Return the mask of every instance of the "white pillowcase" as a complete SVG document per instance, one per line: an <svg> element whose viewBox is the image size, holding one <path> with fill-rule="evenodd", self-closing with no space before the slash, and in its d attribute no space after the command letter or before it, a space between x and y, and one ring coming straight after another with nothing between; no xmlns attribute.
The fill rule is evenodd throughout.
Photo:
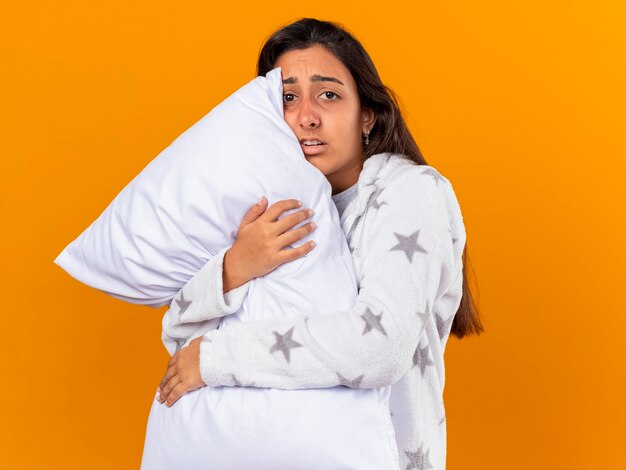
<svg viewBox="0 0 626 470"><path fill-rule="evenodd" d="M54 262L81 282L127 302L157 307L168 305L183 286L215 254L234 243L241 220L248 209L266 195L270 205L279 200L295 198L314 211L318 229L297 242L299 246L314 237L317 245L308 255L282 265L264 277L256 279L241 310L227 317L221 327L274 315L323 314L353 307L356 300L356 281L352 260L331 195L331 186L322 173L305 159L298 141L283 117L281 68L277 68L243 86L176 139L139 173L84 232L64 249ZM355 468L364 469L394 468L397 458L392 451L393 431L388 409L389 389L352 389L342 386L324 389L288 390L221 386L204 387L182 396L171 409L155 401L150 412L142 469L187 468L256 469L352 468L344 465L359 463Z"/></svg>
<svg viewBox="0 0 626 470"><path fill-rule="evenodd" d="M306 161L296 137L283 119L281 68L276 68L264 77L258 77L234 93L176 139L141 171L116 197L98 218L75 240L64 249L54 262L79 281L128 302L158 307L170 304L176 293L213 255L234 242L239 224L247 210L265 194L270 205L282 199L301 199L304 207L316 209L316 217L328 227L316 234L316 241L330 251L339 251L338 230L330 194L330 185L322 173ZM297 269L305 260L301 259L279 266L277 276ZM296 243L300 245L309 240L310 235Z"/></svg>

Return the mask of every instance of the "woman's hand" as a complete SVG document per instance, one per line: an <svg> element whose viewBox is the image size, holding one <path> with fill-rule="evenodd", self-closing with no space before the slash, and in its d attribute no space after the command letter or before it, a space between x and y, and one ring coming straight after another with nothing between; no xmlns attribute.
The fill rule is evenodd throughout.
<svg viewBox="0 0 626 470"><path fill-rule="evenodd" d="M267 198L262 198L261 202L253 206L246 214L240 224L236 240L231 248L225 253L223 269L224 292L235 288L256 277L264 276L282 264L299 258L309 253L314 248L315 242L311 241L295 248L285 249L313 231L316 226L314 221L292 230L293 227L313 216L313 211L309 209L303 209L285 216L279 219L283 212L299 208L301 204L297 199L280 200L267 209Z"/></svg>
<svg viewBox="0 0 626 470"><path fill-rule="evenodd" d="M188 345L177 352L170 358L166 373L159 386L159 396L158 400L161 404L166 401L166 405L169 407L173 404L183 395L187 392L201 387L206 386L202 380L200 372L200 343L203 337L201 336L191 341Z"/></svg>

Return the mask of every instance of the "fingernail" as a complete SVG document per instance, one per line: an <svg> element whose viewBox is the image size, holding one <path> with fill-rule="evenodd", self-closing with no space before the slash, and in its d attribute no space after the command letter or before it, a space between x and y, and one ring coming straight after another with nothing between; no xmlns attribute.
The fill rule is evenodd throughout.
<svg viewBox="0 0 626 470"><path fill-rule="evenodd" d="M302 205L302 201L298 200L297 202L297 206L300 207Z"/></svg>

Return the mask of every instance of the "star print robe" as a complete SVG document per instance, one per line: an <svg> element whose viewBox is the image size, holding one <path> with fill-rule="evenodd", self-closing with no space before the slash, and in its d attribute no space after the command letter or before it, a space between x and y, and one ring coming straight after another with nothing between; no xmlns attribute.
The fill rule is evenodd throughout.
<svg viewBox="0 0 626 470"><path fill-rule="evenodd" d="M444 469L446 458L446 429L443 393L445 376L444 351L451 325L462 296L462 254L466 237L462 214L450 181L432 166L416 164L402 155L380 153L366 159L357 184L358 194L343 211L341 221L353 258L358 284L358 296L354 308L311 316L303 315L269 318L238 324L223 330L218 330L219 318L238 311L248 291L249 282L224 294L222 283L222 263L227 247L213 257L178 293L164 317L162 339L170 355L201 334L200 365L202 379L209 386L248 386L294 389L346 386L354 388L377 388L391 385L390 411L402 469Z"/></svg>

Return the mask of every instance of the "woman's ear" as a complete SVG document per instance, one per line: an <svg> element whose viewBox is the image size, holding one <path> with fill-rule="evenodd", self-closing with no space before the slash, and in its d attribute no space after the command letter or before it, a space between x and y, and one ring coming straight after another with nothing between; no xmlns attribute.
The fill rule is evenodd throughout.
<svg viewBox="0 0 626 470"><path fill-rule="evenodd" d="M376 116L373 110L369 108L362 108L361 114L362 116L362 129L364 134L369 133L373 127L376 119Z"/></svg>

